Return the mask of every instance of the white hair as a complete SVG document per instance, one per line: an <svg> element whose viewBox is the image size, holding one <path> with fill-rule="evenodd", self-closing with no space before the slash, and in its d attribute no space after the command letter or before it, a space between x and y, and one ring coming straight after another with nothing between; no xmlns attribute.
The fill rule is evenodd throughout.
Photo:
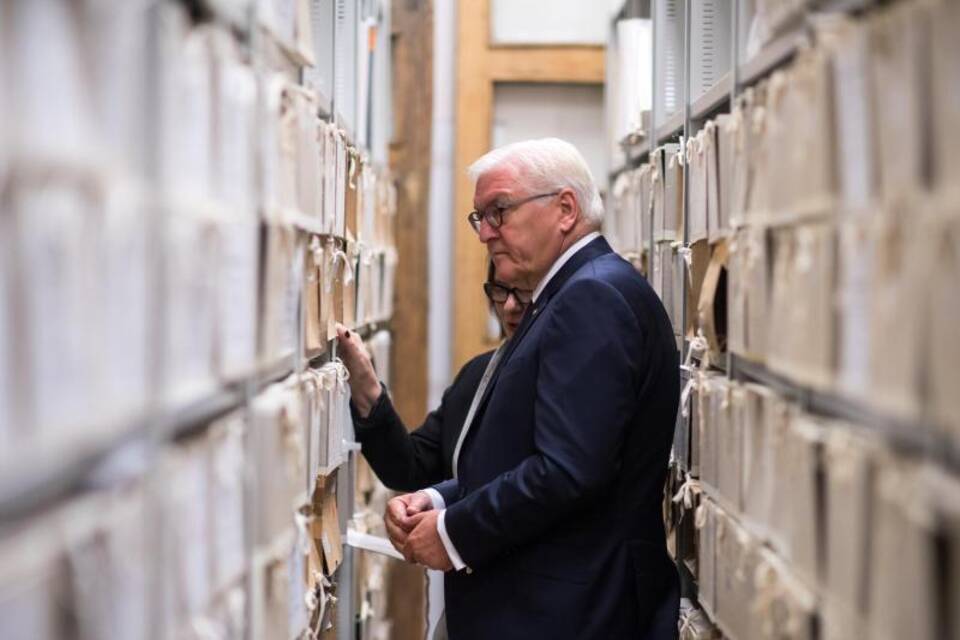
<svg viewBox="0 0 960 640"><path fill-rule="evenodd" d="M490 151L475 161L468 169L468 175L474 182L493 170L509 166L519 170L527 186L535 190L549 191L565 188L572 189L580 209L590 227L599 228L602 223L604 212L603 202L590 170L584 158L573 144L557 138L544 138L523 141L503 146Z"/></svg>

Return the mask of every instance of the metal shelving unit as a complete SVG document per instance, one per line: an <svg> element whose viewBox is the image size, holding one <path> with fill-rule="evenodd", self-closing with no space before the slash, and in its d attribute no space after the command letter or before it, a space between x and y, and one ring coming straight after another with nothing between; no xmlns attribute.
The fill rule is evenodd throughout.
<svg viewBox="0 0 960 640"><path fill-rule="evenodd" d="M742 88L754 84L791 60L800 47L811 42L805 26L801 25L776 38L765 46L755 55L749 59L740 63L738 69L738 80Z"/></svg>
<svg viewBox="0 0 960 640"><path fill-rule="evenodd" d="M647 154L636 164L629 162L611 177L644 163L659 146L678 137L683 141L694 137L711 117L729 111L743 92L791 61L801 48L811 43L812 35L807 16L762 47L758 53L745 60L740 49L743 13L748 10L746 0L732 0L726 31L710 34L712 47L719 41L729 49L729 63L709 86L693 87L693 78L698 73L693 68L695 15L703 17L703 8L694 6L699 0L683 0L684 21L682 108L665 118L661 106L663 102L656 72L653 79L653 135L648 141ZM811 414L870 428L898 452L935 461L947 469L960 473L960 450L932 425L885 415L862 402L798 384L762 366L726 352L720 363L711 363L709 370L733 380L758 383L767 386ZM696 601L698 589L695 573L684 559L692 551L686 548L682 527L678 526L674 533L683 595ZM877 0L821 0L810 5L809 12L836 13L859 13L877 6ZM661 22L658 18L668 0L654 0L651 4L655 43L661 42L656 31ZM689 245L688 183L684 180L683 245ZM683 312L681 322L685 321L689 278L683 277ZM655 245L651 228L646 248L653 260ZM654 69L658 68L658 57L663 55L662 47L653 46ZM677 421L688 430L686 440L693 436L690 419ZM684 336L681 353L685 357L690 347L688 339ZM678 472L687 473L684 460Z"/></svg>
<svg viewBox="0 0 960 640"><path fill-rule="evenodd" d="M157 125L164 99L169 100L169 87L163 81L167 63L159 36L152 30L144 42L144 63L138 70L144 77L144 164L141 175L100 175L100 158L68 167L56 159L34 158L37 171L64 170L91 176L98 184L112 178L134 182L141 188L145 232L152 239L147 248L146 268L152 288L145 311L149 344L146 349L144 397L133 412L120 416L88 415L72 431L83 437L67 438L67 434L6 457L0 473L0 538L29 530L49 514L72 508L74 499L134 482L143 490L142 500L152 519L145 541L155 552L144 560L151 600L143 625L148 637L165 637L162 605L153 605L167 596L162 573L170 558L163 545L165 478L159 462L173 443L202 435L212 422L237 410L249 416L255 397L267 387L336 358L336 340L329 341L324 354L309 360L305 354L303 295L299 303L300 324L295 346L273 362L251 361L242 371L223 376L212 373L181 402L171 402L165 395L177 375L164 370L169 358L165 351L169 336L163 312L170 303L168 266L172 259L159 248L170 236L169 198L162 180L161 151L163 133ZM243 62L261 75L267 71L263 56L273 55L275 49L292 61L291 47L274 47L258 20L259 3L222 0L139 0L155 31L172 5L190 13L191 28L204 22L232 35ZM353 597L353 553L344 546L344 562L334 577L341 582L338 637L355 638L359 603ZM262 549L255 546L257 490L249 463L243 471L244 553L248 563L244 579L249 590L253 572L249 562ZM356 454L351 445L345 460L329 471L337 477L341 503L341 534L346 532L346 523L353 515ZM317 220L292 211L283 221L304 232L322 236ZM254 161L252 202L262 203L263 163ZM354 329L364 339L390 326L388 321L364 324ZM250 428L244 430L243 456L250 461L258 440ZM320 94L318 116L331 117L333 93ZM358 22L342 21L340 28L356 37ZM341 77L345 108L353 88ZM339 123L357 125L351 110L343 109L350 119L338 118ZM246 622L253 620L250 597L246 597ZM254 136L252 154L259 154L260 136ZM305 486L309 492L312 482L305 465ZM353 2L352 19L359 15L359 2ZM263 96L257 91L257 108L263 110ZM248 341L256 342L258 327L254 327ZM315 2L328 7L333 18L333 2ZM251 277L253 287L263 286ZM349 141L358 142L348 130Z"/></svg>
<svg viewBox="0 0 960 640"><path fill-rule="evenodd" d="M762 384L774 390L780 395L790 400L808 412L826 418L846 421L875 432L893 449L908 456L920 456L956 473L960 472L960 450L934 425L918 420L911 420L888 415L861 401L832 392L815 389L795 383L786 377L771 371L762 365L731 354L731 367L729 374L731 379Z"/></svg>
<svg viewBox="0 0 960 640"><path fill-rule="evenodd" d="M718 82L702 94L690 107L690 120L695 121L704 120L717 113L728 109L733 89L733 75L732 71L727 71Z"/></svg>
<svg viewBox="0 0 960 640"><path fill-rule="evenodd" d="M662 145L683 134L685 127L685 112L682 110L675 114L665 121L662 125L657 128L656 142L658 146Z"/></svg>

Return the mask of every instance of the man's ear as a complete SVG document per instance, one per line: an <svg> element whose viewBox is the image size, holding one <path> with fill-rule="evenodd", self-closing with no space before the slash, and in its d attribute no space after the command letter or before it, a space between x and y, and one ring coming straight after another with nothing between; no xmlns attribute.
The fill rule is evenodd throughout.
<svg viewBox="0 0 960 640"><path fill-rule="evenodd" d="M560 230L565 233L569 233L576 225L579 218L580 210L576 198L572 189L564 188L558 196L561 213L559 225Z"/></svg>

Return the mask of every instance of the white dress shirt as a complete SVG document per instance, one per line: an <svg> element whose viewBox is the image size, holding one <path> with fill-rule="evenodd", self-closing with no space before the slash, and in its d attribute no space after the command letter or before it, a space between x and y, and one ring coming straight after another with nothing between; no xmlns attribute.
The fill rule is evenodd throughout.
<svg viewBox="0 0 960 640"><path fill-rule="evenodd" d="M470 571L453 544L447 532L445 524L445 502L441 494L433 488L428 488L423 490L430 498L434 509L440 510L437 522L438 533L455 570L459 571L463 569ZM598 231L589 233L572 245L554 262L544 278L537 285L531 298L534 304L549 282L571 257L582 248L601 235ZM472 419L477 404L485 389L488 378L487 373L492 373L494 367L488 367L483 380L477 391L461 433L461 439L458 443L457 448L458 454L462 442L462 438ZM500 349L489 363L495 367L495 362L499 360Z"/></svg>
<svg viewBox="0 0 960 640"><path fill-rule="evenodd" d="M532 301L535 303L550 281L556 274L575 253L595 239L600 236L600 232L594 231L589 233L568 248L553 264L545 276L537 285L532 296Z"/></svg>

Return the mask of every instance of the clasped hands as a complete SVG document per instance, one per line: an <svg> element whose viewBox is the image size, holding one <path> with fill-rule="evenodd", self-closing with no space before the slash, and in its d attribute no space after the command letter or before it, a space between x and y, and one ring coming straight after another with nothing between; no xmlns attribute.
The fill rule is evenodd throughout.
<svg viewBox="0 0 960 640"><path fill-rule="evenodd" d="M387 503L384 519L388 536L394 547L401 553L408 562L417 563L431 569L446 571L453 569L453 565L440 537L437 525L439 511L435 510L429 496L423 492L416 492L395 497Z"/></svg>

